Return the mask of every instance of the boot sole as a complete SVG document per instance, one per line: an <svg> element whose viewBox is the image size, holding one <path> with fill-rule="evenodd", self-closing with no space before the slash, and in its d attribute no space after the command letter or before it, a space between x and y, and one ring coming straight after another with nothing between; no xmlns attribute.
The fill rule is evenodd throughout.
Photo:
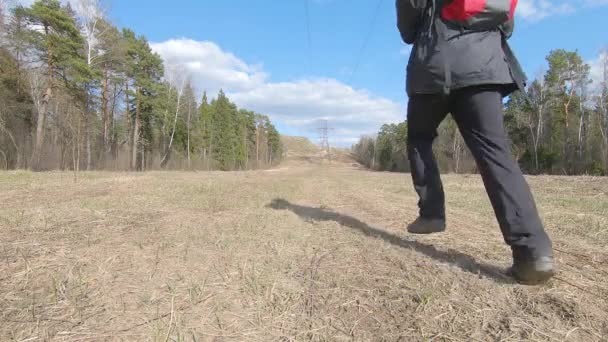
<svg viewBox="0 0 608 342"><path fill-rule="evenodd" d="M552 271L535 272L534 275L528 276L522 276L518 274L511 268L507 270L507 275L515 279L519 283L523 285L529 285L531 286L544 284L554 276L556 272Z"/></svg>
<svg viewBox="0 0 608 342"><path fill-rule="evenodd" d="M428 235L432 234L441 233L445 232L445 229L441 230L431 231L426 231L422 232L418 231L413 231L408 228L408 230L407 228L408 233L420 235Z"/></svg>

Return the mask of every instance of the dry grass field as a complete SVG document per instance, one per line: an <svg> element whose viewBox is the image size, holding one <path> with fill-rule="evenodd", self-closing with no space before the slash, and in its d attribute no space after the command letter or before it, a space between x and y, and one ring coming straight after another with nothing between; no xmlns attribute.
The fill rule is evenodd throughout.
<svg viewBox="0 0 608 342"><path fill-rule="evenodd" d="M548 232L554 238L559 274L545 287L519 286L502 274L510 262L509 250L503 243L479 176L445 175L449 219L447 233L426 237L407 235L405 225L416 217L416 198L407 175L367 172L346 164L308 163L306 158L297 158L276 170L226 173L164 172L141 173L56 173L0 172L0 341L522 341L608 341L608 179L594 178L530 177Z"/></svg>

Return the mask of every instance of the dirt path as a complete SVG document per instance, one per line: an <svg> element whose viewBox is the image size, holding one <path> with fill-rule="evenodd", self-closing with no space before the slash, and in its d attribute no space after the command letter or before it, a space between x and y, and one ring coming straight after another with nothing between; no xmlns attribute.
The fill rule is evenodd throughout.
<svg viewBox="0 0 608 342"><path fill-rule="evenodd" d="M46 340L69 341L113 340L204 341L403 341L419 340L460 341L599 341L608 339L608 179L539 177L530 178L549 232L556 242L559 273L557 279L542 287L516 286L502 272L509 263L509 250L504 246L481 184L477 176L445 176L448 199L449 229L445 234L418 238L405 234L405 224L416 217L416 198L406 175L365 172L348 165L299 162L292 161L273 172L120 174L116 173L82 174L75 184L73 174L0 173L0 341Z"/></svg>

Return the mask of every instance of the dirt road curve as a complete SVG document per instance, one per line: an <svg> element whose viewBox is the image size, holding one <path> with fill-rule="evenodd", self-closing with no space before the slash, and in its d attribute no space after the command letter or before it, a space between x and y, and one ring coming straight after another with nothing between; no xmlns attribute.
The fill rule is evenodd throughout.
<svg viewBox="0 0 608 342"><path fill-rule="evenodd" d="M548 230L555 241L559 276L546 287L525 287L514 284L501 273L510 261L478 176L446 176L449 225L447 233L426 238L406 235L404 225L416 217L416 199L405 175L366 172L345 164L331 166L295 160L272 172L194 173L185 172L133 174L103 173L81 174L76 181L71 173L0 173L0 341L131 341L136 340L181 341L608 341L608 179L537 177L530 179Z"/></svg>

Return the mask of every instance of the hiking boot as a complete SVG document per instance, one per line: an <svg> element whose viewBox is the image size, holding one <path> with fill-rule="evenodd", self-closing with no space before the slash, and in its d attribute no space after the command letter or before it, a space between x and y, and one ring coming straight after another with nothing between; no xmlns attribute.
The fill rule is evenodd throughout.
<svg viewBox="0 0 608 342"><path fill-rule="evenodd" d="M442 219L430 219L419 217L412 223L407 227L407 232L414 234L426 234L439 233L445 231L446 227L446 222Z"/></svg>
<svg viewBox="0 0 608 342"><path fill-rule="evenodd" d="M556 274L554 270L553 256L543 256L536 258L515 258L514 261L513 266L507 270L507 274L512 277L518 282L525 285L536 285L543 284Z"/></svg>

